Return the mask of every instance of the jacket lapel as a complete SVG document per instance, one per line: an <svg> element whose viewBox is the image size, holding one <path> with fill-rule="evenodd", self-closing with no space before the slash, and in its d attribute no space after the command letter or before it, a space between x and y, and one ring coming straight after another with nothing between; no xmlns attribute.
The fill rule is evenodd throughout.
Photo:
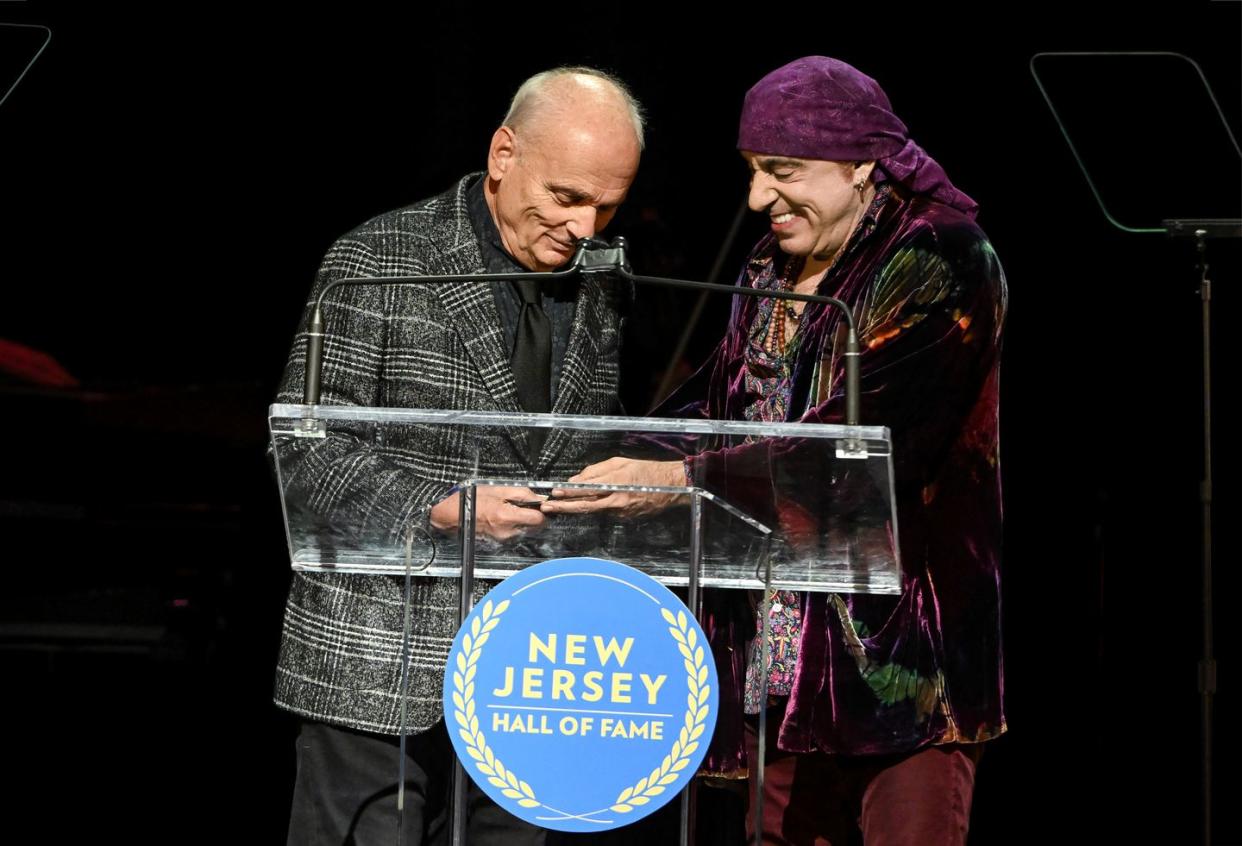
<svg viewBox="0 0 1242 846"><path fill-rule="evenodd" d="M504 348L504 336L490 281L437 283L435 289L469 358L491 398L494 410L507 413L522 413L508 355ZM445 235L446 244L437 261L428 265L428 275L464 275L485 273L475 234L467 212L466 188L472 177L467 177L459 183L455 196L443 209L437 230ZM529 465L529 444L525 430L519 427L506 427L506 432L522 462Z"/></svg>

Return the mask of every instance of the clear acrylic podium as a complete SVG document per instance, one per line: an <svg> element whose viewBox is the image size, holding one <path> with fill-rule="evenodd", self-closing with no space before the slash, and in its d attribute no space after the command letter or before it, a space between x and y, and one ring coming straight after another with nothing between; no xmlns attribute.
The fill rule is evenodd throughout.
<svg viewBox="0 0 1242 846"><path fill-rule="evenodd" d="M324 574L345 573L404 579L408 590L412 578L458 579L461 620L484 585L477 580L499 580L532 564L554 558L588 556L624 562L671 587L684 588L688 606L697 613L702 587L761 590L764 609L773 589L825 592L901 593L890 435L886 428L662 418L597 417L277 404L269 409L270 436L293 570ZM553 488L636 491L660 498L660 510L629 519L607 512L585 515L550 515L540 529L503 543L475 534L475 500L481 486L530 488L532 507ZM686 487L569 485L564 481L587 465L615 456L654 460L686 460ZM461 492L460 529L454 534L438 534L426 523L430 506L455 491ZM398 484L324 482L332 464L343 460ZM465 780L459 765L454 786L453 844L464 843ZM515 472L535 430L543 430L537 472ZM682 843L686 843L692 805L686 790L682 802ZM393 491L393 501L376 501L380 487ZM410 638L408 607L404 642ZM766 731L760 724L760 756ZM768 638L766 612L761 637Z"/></svg>

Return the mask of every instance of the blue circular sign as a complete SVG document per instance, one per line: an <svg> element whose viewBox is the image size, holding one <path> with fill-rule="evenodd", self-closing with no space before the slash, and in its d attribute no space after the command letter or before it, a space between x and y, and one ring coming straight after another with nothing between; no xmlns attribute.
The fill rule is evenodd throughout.
<svg viewBox="0 0 1242 846"><path fill-rule="evenodd" d="M469 776L501 807L537 826L571 832L596 831L623 826L647 815L675 797L691 781L706 751L716 722L718 691L715 667L702 630L680 599L658 582L625 564L593 558L570 558L543 562L513 575L489 592L470 614L454 640L444 684L444 715L455 750Z"/></svg>

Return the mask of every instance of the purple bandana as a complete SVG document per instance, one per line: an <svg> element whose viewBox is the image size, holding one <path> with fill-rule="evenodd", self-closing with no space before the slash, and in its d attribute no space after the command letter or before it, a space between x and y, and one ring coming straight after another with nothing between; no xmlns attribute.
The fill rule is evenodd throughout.
<svg viewBox="0 0 1242 846"><path fill-rule="evenodd" d="M890 101L877 82L843 61L821 56L807 56L767 74L746 94L739 130L738 149L751 152L830 161L875 161L884 174L917 194L925 194L973 218L978 204L954 187L939 164L908 137L906 125L892 113Z"/></svg>

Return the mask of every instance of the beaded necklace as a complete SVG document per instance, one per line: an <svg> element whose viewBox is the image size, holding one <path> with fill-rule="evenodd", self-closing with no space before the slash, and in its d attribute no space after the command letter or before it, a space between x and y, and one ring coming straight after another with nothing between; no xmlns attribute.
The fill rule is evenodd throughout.
<svg viewBox="0 0 1242 846"><path fill-rule="evenodd" d="M765 350L775 356L782 356L786 348L786 331L787 321L794 324L796 328L800 323L802 314L795 310L794 301L786 299L775 299L774 301L764 345ZM805 258L792 258L786 262L776 289L783 291L792 291L795 287L795 278L805 264ZM837 258L844 252L844 244L826 268L820 273L820 282L836 263Z"/></svg>

